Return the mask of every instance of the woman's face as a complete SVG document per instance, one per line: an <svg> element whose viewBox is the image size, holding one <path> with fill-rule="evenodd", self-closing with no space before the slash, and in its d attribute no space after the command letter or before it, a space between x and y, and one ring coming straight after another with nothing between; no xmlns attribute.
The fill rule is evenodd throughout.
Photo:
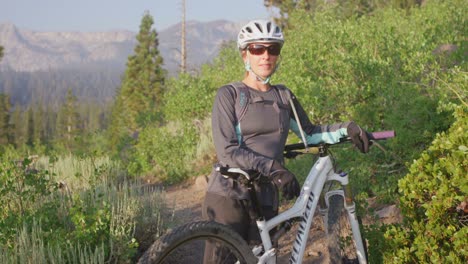
<svg viewBox="0 0 468 264"><path fill-rule="evenodd" d="M244 64L249 60L252 71L261 77L265 78L271 75L275 69L276 63L280 54L281 46L276 43L253 43L248 46L246 50L243 54Z"/></svg>

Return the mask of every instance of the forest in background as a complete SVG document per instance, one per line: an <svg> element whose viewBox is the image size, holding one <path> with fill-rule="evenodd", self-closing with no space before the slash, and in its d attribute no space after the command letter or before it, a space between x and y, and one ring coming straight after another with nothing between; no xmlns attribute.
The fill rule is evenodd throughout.
<svg viewBox="0 0 468 264"><path fill-rule="evenodd" d="M350 148L338 149L335 154L344 169L355 175L351 182L359 200L375 196L381 203L397 203L404 213L405 222L391 226L377 225L364 228L370 247L371 263L466 262L467 226L467 135L466 14L467 8L464 0L439 1L346 1L320 5L318 1L265 1L280 10L278 20L284 26L287 41L283 49L281 65L272 82L286 84L296 95L308 113L313 123L322 124L353 120L369 131L396 130L397 137L384 143L385 152L375 149L363 156ZM243 67L234 43L228 43L213 62L202 67L198 75L182 74L175 78L166 78L158 48L157 33L153 28L153 18L148 13L142 20L134 54L129 59L114 101L110 104L81 104L70 90L62 104L32 105L23 108L10 106L10 94L0 94L1 188L2 213L0 217L1 243L0 260L16 260L37 257L23 251L30 246L19 243L19 234L24 237L39 236L44 243L34 252L47 260L60 257L68 261L81 254L100 263L108 261L130 262L151 238L143 237L147 230L156 236L170 226L170 220L166 219L163 199L150 190L138 191L143 181L167 184L177 183L197 175L208 173L215 158L211 138L210 110L217 88L243 76ZM286 164L298 175L303 175L310 161L299 159Z"/></svg>

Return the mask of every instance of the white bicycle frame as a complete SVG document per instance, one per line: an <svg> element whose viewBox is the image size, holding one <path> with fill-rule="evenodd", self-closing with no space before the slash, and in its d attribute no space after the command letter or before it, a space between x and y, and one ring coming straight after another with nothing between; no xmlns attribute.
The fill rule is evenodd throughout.
<svg viewBox="0 0 468 264"><path fill-rule="evenodd" d="M271 219L267 221L263 220L256 222L259 229L263 247L258 246L253 249L254 255L258 257L258 264L276 264L276 249L272 247L271 237L269 231L284 222L290 219L299 217L301 218L299 227L293 247L291 251L290 263L302 263L303 256L306 248L307 240L319 199L324 186L327 181L339 181L344 188L327 192L324 196L326 204L326 209L320 210L323 217L325 225L327 225L329 198L334 195L339 195L345 198L346 187L348 183L348 174L335 174L332 161L329 156L319 157L311 169L303 185L300 195L292 207ZM355 209L355 205L352 199L344 199L345 207L347 211L353 235L354 241L356 241L356 246L359 263L363 264L367 263L363 244Z"/></svg>

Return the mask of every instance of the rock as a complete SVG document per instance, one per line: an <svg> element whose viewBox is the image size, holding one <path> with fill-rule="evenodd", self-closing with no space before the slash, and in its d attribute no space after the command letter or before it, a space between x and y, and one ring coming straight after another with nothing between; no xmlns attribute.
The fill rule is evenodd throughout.
<svg viewBox="0 0 468 264"><path fill-rule="evenodd" d="M376 213L379 217L381 221L382 222L388 224L393 223L397 223L402 221L402 218L400 210L396 205L391 205L376 211Z"/></svg>
<svg viewBox="0 0 468 264"><path fill-rule="evenodd" d="M312 257L320 257L322 256L322 252L318 251L308 251L307 254L307 256Z"/></svg>

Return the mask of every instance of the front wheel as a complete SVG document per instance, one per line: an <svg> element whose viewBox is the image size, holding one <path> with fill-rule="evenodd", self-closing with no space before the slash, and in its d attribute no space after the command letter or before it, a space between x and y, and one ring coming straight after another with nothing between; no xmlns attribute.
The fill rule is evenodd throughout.
<svg viewBox="0 0 468 264"><path fill-rule="evenodd" d="M186 224L175 229L168 234L155 241L149 249L143 254L138 263L153 263L176 264L219 263L236 263L245 264L256 263L257 261L248 245L242 237L233 230L226 226L212 221L201 221ZM212 250L205 250L206 247L212 248Z"/></svg>
<svg viewBox="0 0 468 264"><path fill-rule="evenodd" d="M328 244L330 259L330 263L360 263L357 253L356 244L354 240L347 212L343 204L343 196L335 195L330 198L328 217ZM363 258L367 260L367 250L366 241L362 238L364 254ZM361 223L359 216L357 221Z"/></svg>

